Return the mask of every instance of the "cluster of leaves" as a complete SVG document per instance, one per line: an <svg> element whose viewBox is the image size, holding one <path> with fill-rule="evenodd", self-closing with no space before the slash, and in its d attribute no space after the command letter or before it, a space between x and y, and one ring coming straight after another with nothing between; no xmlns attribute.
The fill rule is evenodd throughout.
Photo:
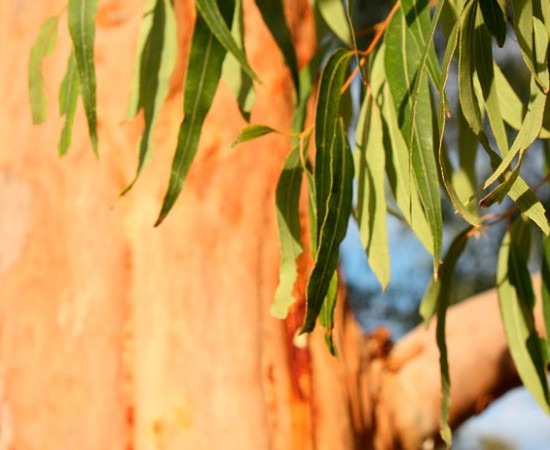
<svg viewBox="0 0 550 450"><path fill-rule="evenodd" d="M448 420L450 383L445 338L445 318L455 265L470 238L500 219L509 223L499 254L497 283L502 317L514 361L524 383L545 410L550 413L550 391L546 375L550 342L539 337L535 328L534 312L535 296L527 267L531 229L538 229L548 237L550 228L544 207L520 173L525 155L538 139L550 139L549 88L550 3L546 0L467 0L402 0L394 4L384 21L371 28L367 50L359 50L353 25L353 1L309 0L315 10L319 37L331 34L332 40L320 40L318 54L300 70L281 0L255 0L258 7L281 52L293 80L295 108L291 131L292 147L282 170L276 193L281 249L280 281L271 312L277 317L286 318L297 276L296 260L304 248L299 220L300 189L308 189L311 250L315 263L308 280L306 316L301 331L312 332L318 319L326 329L327 342L333 353L332 331L337 285L338 250L351 216L357 221L369 261L383 288L391 281L386 216L389 210L408 224L433 258L434 276L420 308L426 322L437 315L437 339L441 354L442 396L442 437L450 444ZM249 120L254 99L253 82L260 80L248 62L245 49L242 0L194 0L197 11L185 80L183 115L169 183L157 224L161 223L175 203L198 148L202 127L222 75L233 89L244 119ZM152 136L158 113L165 99L176 55L176 22L171 0L149 0L138 40L138 59L129 115L142 111L146 123L140 144L137 179L152 150ZM96 84L94 64L94 34L97 0L69 0L67 17L73 46L59 96L59 109L66 119L59 146L61 155L68 150L78 96L82 98L93 149L97 154ZM58 15L44 23L30 55L29 76L33 117L37 124L46 118L41 67L43 58L54 49ZM502 46L513 35L517 41L530 81L528 99L522 102L493 58L494 45ZM459 147L459 166L452 164L446 145L446 124L449 116L456 116L471 129L472 140ZM443 237L441 196L446 195L467 227L454 239L442 260ZM550 240L544 239L542 295L546 330L550 333ZM350 116L345 106L352 84L361 78L361 107L354 138L350 134ZM453 113L446 91L453 60L457 61L459 102ZM266 125L251 125L244 129L234 144L250 140L276 131ZM503 201L507 196L515 203L509 214L480 216L480 210ZM491 175L480 184L476 170L478 143L486 153ZM314 123L306 130L306 107L319 73ZM440 61L433 46L436 34L444 37L445 53ZM309 140L314 135L314 158L310 158Z"/></svg>

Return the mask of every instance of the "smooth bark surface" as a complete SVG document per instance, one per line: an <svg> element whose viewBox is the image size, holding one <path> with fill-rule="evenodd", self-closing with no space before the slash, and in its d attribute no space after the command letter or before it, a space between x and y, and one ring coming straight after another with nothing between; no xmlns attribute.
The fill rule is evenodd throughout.
<svg viewBox="0 0 550 450"><path fill-rule="evenodd" d="M339 308L337 334L340 358L331 358L319 332L296 342L294 335L302 320L302 303L284 323L268 315L277 280L278 252L274 199L277 178L289 146L287 138L273 136L231 150L230 144L244 125L229 89L222 84L204 130L199 153L179 202L160 228L153 227L166 186L181 113L183 71L194 12L190 1L176 1L181 51L168 102L160 120L153 159L132 191L121 199L118 195L134 177L140 122L124 123L135 55L135 41L143 6L129 0L106 0L99 3L96 56L98 78L99 160L91 152L82 111L78 112L70 154L60 160L55 152L61 124L57 111L57 88L62 78L69 47L67 31L62 26L56 52L44 65L50 117L45 125L32 126L25 74L29 50L43 20L60 12L64 21L63 1L0 0L0 361L0 449L21 450L183 449L210 450L417 448L437 431L439 394L438 357L431 333L416 331L389 353L389 340L382 330L365 338L347 309ZM494 298L459 306L448 321L455 422L472 413L479 403L513 381ZM291 78L252 1L245 1L247 42L251 63L262 79L251 121L287 130L291 115ZM302 65L310 57L315 42L311 11L304 0L287 9ZM296 288L303 303L303 285ZM305 272L309 262L300 261Z"/></svg>

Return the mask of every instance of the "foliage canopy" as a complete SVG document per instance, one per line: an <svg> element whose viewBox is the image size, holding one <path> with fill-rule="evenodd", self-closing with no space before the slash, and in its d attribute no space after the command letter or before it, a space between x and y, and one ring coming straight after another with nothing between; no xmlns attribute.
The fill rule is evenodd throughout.
<svg viewBox="0 0 550 450"><path fill-rule="evenodd" d="M540 187L549 181L548 173L541 173L541 182L531 187L522 177L521 169L526 154L550 139L549 71L550 3L546 0L402 0L388 6L385 20L365 30L356 30L357 18L369 7L367 1L310 0L316 16L319 45L316 56L304 67L300 68L281 0L256 0L256 5L281 52L294 84L292 129L285 132L293 144L282 169L276 196L281 249L280 280L271 312L277 317L286 317L297 275L296 259L304 250L298 213L301 188L309 190L310 246L315 263L307 285L307 309L301 332L312 332L319 318L331 352L336 353L332 339L333 317L336 298L338 250L351 216L357 221L369 262L384 289L390 281L390 272L386 214L390 212L407 223L433 258L433 278L419 310L426 322L437 315L437 341L441 352L442 398L442 436L448 444L452 441L448 424L450 383L445 340L445 319L455 266L469 239L496 223L506 221L507 228L498 257L497 280L501 314L513 358L523 382L543 409L550 413L550 391L547 379L550 343L536 333L534 315L535 296L527 266L532 229L543 233L542 296L547 337L550 333L550 231L547 213L538 195ZM222 76L233 89L243 116L248 122L254 99L254 83L261 79L248 62L245 49L242 0L194 0L197 11L185 79L183 114L169 182L157 225L161 223L177 200L199 145L202 128ZM158 114L166 98L176 55L176 22L172 0L148 0L138 39L138 54L130 105L130 117L143 110L145 124L140 144L136 178L141 174L152 151L152 138ZM94 42L97 0L69 0L66 14L73 45L59 94L59 111L67 119L59 141L59 154L67 153L78 97L82 99L93 151L98 152ZM41 65L43 58L53 51L60 15L45 21L29 56L29 83L34 123L44 122L46 111ZM506 44L516 46L523 60L529 93L526 98L520 98L494 56L494 49ZM446 197L464 221L464 231L454 238L443 257L442 197ZM447 123L450 116L468 125L459 141L458 163L453 161ZM250 124L237 138L234 145L277 131L267 125ZM319 85L313 125L306 129L306 107L317 81ZM509 197L513 205L503 213L481 215L482 210ZM345 106L352 85L361 109L357 119ZM452 100L450 79L458 85L458 103ZM479 166L487 160L489 174L483 178ZM436 36L442 43L439 56L435 48ZM307 151L313 135L314 155ZM479 160L478 146L487 157Z"/></svg>

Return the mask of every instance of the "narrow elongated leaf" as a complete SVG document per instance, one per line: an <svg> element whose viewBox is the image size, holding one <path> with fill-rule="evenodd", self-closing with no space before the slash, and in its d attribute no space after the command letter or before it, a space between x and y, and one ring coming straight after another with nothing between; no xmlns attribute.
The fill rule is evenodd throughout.
<svg viewBox="0 0 550 450"><path fill-rule="evenodd" d="M250 114L255 101L255 93L253 83L248 75L246 74L237 60L232 54L227 54L223 66L223 77L233 92L238 103L242 117L248 122L250 121ZM245 51L244 38L244 17L242 0L236 0L235 5L235 12L231 31L233 36L239 47Z"/></svg>
<svg viewBox="0 0 550 450"><path fill-rule="evenodd" d="M224 18L223 13L219 10L222 5L215 0L195 0L195 5L198 11L203 18L211 32L215 35L220 44L238 60L244 70L253 80L258 81L258 77L248 63L245 53L239 46L233 37L229 28L229 24Z"/></svg>
<svg viewBox="0 0 550 450"><path fill-rule="evenodd" d="M547 65L541 57L546 58L537 47L545 42L547 47L548 33L544 35L540 34L534 23L534 9L533 0L511 0L513 15L514 27L524 61L531 74L535 79L542 90L547 93L549 89L550 83Z"/></svg>
<svg viewBox="0 0 550 450"><path fill-rule="evenodd" d="M342 0L316 0L315 5L324 21L325 21L329 28L342 42L348 46L352 47L352 40L351 31L348 25L346 14Z"/></svg>
<svg viewBox="0 0 550 450"><path fill-rule="evenodd" d="M536 332L533 314L534 298L530 275L527 268L527 262L524 253L525 246L519 244L528 230L526 224L520 221L505 235L499 252L497 272L497 282L500 311L511 354L517 370L524 385L543 409L550 414L550 396L546 371L546 363L539 337Z"/></svg>
<svg viewBox="0 0 550 450"><path fill-rule="evenodd" d="M541 294L543 315L546 333L547 346L550 350L550 237L545 236L543 240L543 254L541 274Z"/></svg>
<svg viewBox="0 0 550 450"><path fill-rule="evenodd" d="M261 125L250 125L245 128L241 131L239 135L232 144L232 147L234 147L241 143L247 142L261 137L266 135L277 131L272 128L267 126Z"/></svg>
<svg viewBox="0 0 550 450"><path fill-rule="evenodd" d="M452 177L449 173L448 163L445 161L444 154L445 150L444 145L444 135L446 124L445 97L444 92L448 77L451 62L458 43L458 35L459 25L456 24L450 34L443 62L443 80L440 87L439 98L438 123L439 127L439 148L438 152L443 182L447 193L453 205L458 213L470 224L478 227L482 225L478 215L474 213L465 205L454 187ZM461 153L472 149L460 149ZM469 192L474 191L471 188Z"/></svg>
<svg viewBox="0 0 550 450"><path fill-rule="evenodd" d="M166 193L156 226L162 222L173 206L182 189L184 181L197 150L204 120L211 106L221 75L223 61L227 51L218 41L202 17L197 15L192 39L185 84L184 99L184 119L180 127L176 151L172 164L172 169L168 189ZM231 21L234 7L234 3L227 0L219 0L227 24Z"/></svg>
<svg viewBox="0 0 550 450"><path fill-rule="evenodd" d="M373 99L369 92L363 102L356 132L356 148L355 157L356 163L358 200L357 217L359 224L360 237L367 254L370 267L377 277L384 291L390 280L390 260L386 220L387 208L385 189L385 159L383 126L381 113L377 103Z"/></svg>
<svg viewBox="0 0 550 450"><path fill-rule="evenodd" d="M506 37L507 26L506 13L506 2L502 0L480 0L480 8L483 15L483 19L489 31L495 38L499 47L503 47Z"/></svg>
<svg viewBox="0 0 550 450"><path fill-rule="evenodd" d="M172 5L170 0L157 0L152 15L152 19L147 37L143 43L140 56L139 69L137 110L143 109L145 126L139 145L139 162L135 178L123 193L128 191L134 184L150 157L153 147L153 132L159 113L168 93L170 79L175 63L177 53L176 30L176 21Z"/></svg>
<svg viewBox="0 0 550 450"><path fill-rule="evenodd" d="M338 289L338 272L335 272L331 280L328 291L319 316L319 320L321 324L325 329L325 341L330 352L333 356L337 356L338 352L333 338L334 320Z"/></svg>
<svg viewBox="0 0 550 450"><path fill-rule="evenodd" d="M442 388L442 395L440 407L441 425L441 436L447 445L450 447L452 443L452 433L449 425L450 407L450 378L445 331L446 312L449 306L452 292L453 276L455 267L458 260L462 254L468 241L472 228L467 228L454 239L442 263L439 267L436 279L432 280L425 294L420 307L420 313L426 325L427 326L432 317L437 313L437 318L436 339L440 354L440 369Z"/></svg>
<svg viewBox="0 0 550 450"><path fill-rule="evenodd" d="M301 239L301 230L299 218L299 203L302 181L303 170L301 166L300 147L295 147L288 156L283 168L277 187L276 195L277 213L277 219L279 230L280 251L279 282L271 309L271 314L275 317L282 319L286 318L290 306L294 303L293 294L294 285L297 278L297 265L296 260L303 250Z"/></svg>
<svg viewBox="0 0 550 450"><path fill-rule="evenodd" d="M42 71L42 63L44 58L53 52L57 38L57 32L59 17L55 16L48 19L42 24L37 37L31 49L30 53L28 69L28 80L30 101L33 123L38 124L42 123L46 120L47 114L47 101L44 89L44 81Z"/></svg>
<svg viewBox="0 0 550 450"><path fill-rule="evenodd" d="M72 138L72 131L77 104L78 97L80 93L80 85L75 60L74 53L71 52L68 61L65 76L61 84L59 95L59 106L61 115L65 117L65 122L61 134L58 146L60 156L65 155L70 147Z"/></svg>
<svg viewBox="0 0 550 450"><path fill-rule="evenodd" d="M326 211L321 223L318 245L318 249L313 270L308 283L307 290L306 315L301 332L309 332L314 329L316 320L319 315L337 266L339 246L346 233L348 221L351 213L353 177L354 173L352 156L344 129L343 121L340 119L337 124L332 144L328 152L330 156L330 177L329 184L330 188Z"/></svg>
<svg viewBox="0 0 550 450"><path fill-rule="evenodd" d="M433 245L432 251L435 272L439 263L442 243L442 222L438 170L434 151L432 117L432 107L427 79L421 80L416 102L416 120L413 121L411 92L413 92L416 77L423 75L419 72L422 56L407 26L406 19L402 11L398 10L391 21L386 32L386 55L385 62L387 78L395 108L399 115L399 126L408 145L411 156L412 169L417 185L419 196L429 224Z"/></svg>
<svg viewBox="0 0 550 450"><path fill-rule="evenodd" d="M329 196L332 177L331 172L331 150L338 123L340 100L342 95L341 89L351 55L348 51L339 48L329 58L322 72L316 109L315 130L315 144L316 148L315 169L316 201L318 220L324 220ZM319 228L317 235L321 232Z"/></svg>
<svg viewBox="0 0 550 450"><path fill-rule="evenodd" d="M68 5L68 26L73 44L82 97L87 120L89 135L94 153L98 154L97 124L96 101L96 79L94 57L95 27L95 22L98 0L69 0Z"/></svg>
<svg viewBox="0 0 550 450"><path fill-rule="evenodd" d="M290 70L293 81L298 94L300 89L298 63L296 53L292 40L291 34L286 22L282 0L256 0L257 5L267 26L281 51Z"/></svg>

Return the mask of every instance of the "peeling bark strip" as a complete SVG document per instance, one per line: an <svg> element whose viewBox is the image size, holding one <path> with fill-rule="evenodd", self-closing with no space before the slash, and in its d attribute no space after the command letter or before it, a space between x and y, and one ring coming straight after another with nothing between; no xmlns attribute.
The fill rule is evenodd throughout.
<svg viewBox="0 0 550 450"><path fill-rule="evenodd" d="M271 318L268 311L277 283L277 238L274 199L277 176L288 151L286 140L273 135L264 141L269 151L259 153L251 143L234 152L227 150L243 124L231 93L222 87L207 120L203 143L182 199L161 229L152 229L170 165L169 151L176 139L182 92L175 93L159 116L158 155L128 197L117 199L133 175L140 123L120 124L125 115L134 54L133 43L142 14L132 0L114 0L99 8L99 17L125 17L97 30L96 51L100 132L103 154L99 163L87 150L86 115L76 113L73 151L60 161L56 154L59 126L51 124L33 128L26 101L25 59L41 21L59 10L49 2L20 2L16 13L9 0L0 0L0 42L11 42L0 50L0 253L0 449L31 450L220 449L220 441L229 450L415 449L438 432L438 355L432 331L415 330L389 351L387 335L362 336L349 310L336 310L335 340L341 356L337 359L328 354L321 331L311 335L305 348L297 348L293 339L304 312L298 309L285 323ZM494 292L451 309L448 316L450 369L453 382L451 423L455 426L518 381L505 348ZM264 56L278 52L251 0L245 1L251 65L267 83L259 87L254 116L280 129L289 129L291 117L286 98L293 86L286 66ZM314 30L307 0L301 0L298 8L287 8L299 59L303 63L312 53ZM60 79L67 60L68 36L64 36L46 66L52 78ZM192 15L190 1L176 2L182 45L189 46ZM56 94L46 82L50 110L55 108Z"/></svg>

